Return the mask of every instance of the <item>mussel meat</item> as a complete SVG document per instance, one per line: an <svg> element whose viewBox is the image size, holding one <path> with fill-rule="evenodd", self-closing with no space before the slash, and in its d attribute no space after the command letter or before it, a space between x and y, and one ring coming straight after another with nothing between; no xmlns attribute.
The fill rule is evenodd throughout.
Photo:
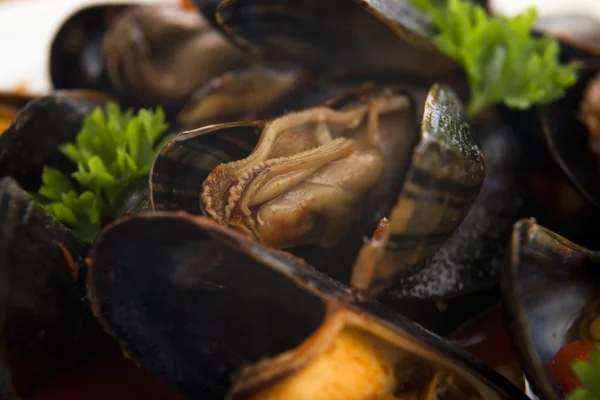
<svg viewBox="0 0 600 400"><path fill-rule="evenodd" d="M110 226L100 235L91 252L88 288L94 313L106 329L119 340L126 354L193 399L227 398L232 399L429 399L527 399L517 387L470 355L410 321L373 302L362 303L348 288L287 253L267 248L246 236L202 216L193 217L184 213L157 212L125 218Z"/></svg>
<svg viewBox="0 0 600 400"><path fill-rule="evenodd" d="M173 5L152 5L132 8L119 15L113 26L103 35L102 52L109 77L117 89L142 93L169 98L182 98L189 95L213 77L227 71L248 66L250 62L248 57L198 12L192 12Z"/></svg>
<svg viewBox="0 0 600 400"><path fill-rule="evenodd" d="M398 89L367 85L331 100L320 106L290 113L266 122L230 123L182 133L167 143L155 161L151 176L152 205L155 210L183 210L193 214L205 214L274 248L304 247L311 245L350 256L340 279L347 279L347 273L364 236L371 236L380 218L389 217L389 241L382 259L361 275L365 289L377 280L386 281L408 265L413 265L439 248L461 222L478 195L484 176L484 163L482 155L470 136L469 125L465 122L461 103L450 88L437 85L432 87L425 102L421 126L417 126L418 114L409 94ZM355 252L350 251L347 243L355 243ZM332 272L330 265L325 269L334 276L341 276ZM369 211L357 214L358 208ZM339 257L334 268L341 265Z"/></svg>

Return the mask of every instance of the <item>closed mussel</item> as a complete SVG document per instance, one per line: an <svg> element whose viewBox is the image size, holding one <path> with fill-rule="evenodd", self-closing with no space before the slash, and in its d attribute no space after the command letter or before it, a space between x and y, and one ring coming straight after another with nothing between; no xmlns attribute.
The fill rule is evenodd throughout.
<svg viewBox="0 0 600 400"><path fill-rule="evenodd" d="M563 346L575 341L596 342L600 341L600 336L597 328L599 308L598 290L599 286L598 273L599 253L580 246L540 226L532 219L524 219L515 224L510 249L510 261L503 270L503 290L506 321L508 325L508 332L524 369L535 392L542 398L552 400L563 399L564 395L548 368L551 361Z"/></svg>
<svg viewBox="0 0 600 400"><path fill-rule="evenodd" d="M414 264L437 249L462 221L479 192L484 174L484 159L470 136L469 127L464 121L460 102L449 88L436 85L431 89L425 102L422 121L419 127L418 113L410 95L402 90L367 85L328 101L321 106L290 113L266 122L246 122L215 125L179 134L166 144L156 160L151 175L152 199L154 210L182 210L194 214L204 213L220 223L234 228L273 248L288 248L347 282L350 268L365 236L370 237L381 219L387 217L389 242L381 260L361 268L356 286L366 290L375 280L386 282L401 269Z"/></svg>
<svg viewBox="0 0 600 400"><path fill-rule="evenodd" d="M95 315L120 342L126 354L193 399L229 398L234 399L392 399L425 398L526 399L525 395L505 379L457 347L376 303L362 303L350 289L288 253L267 248L248 237L203 216L194 217L183 213L158 212L123 219L106 229L94 245L90 256L89 294Z"/></svg>
<svg viewBox="0 0 600 400"><path fill-rule="evenodd" d="M78 343L84 320L89 314L85 301L85 271L83 263L84 248L71 232L35 203L13 178L5 177L0 182L0 282L0 398L10 400L28 396L68 363Z"/></svg>

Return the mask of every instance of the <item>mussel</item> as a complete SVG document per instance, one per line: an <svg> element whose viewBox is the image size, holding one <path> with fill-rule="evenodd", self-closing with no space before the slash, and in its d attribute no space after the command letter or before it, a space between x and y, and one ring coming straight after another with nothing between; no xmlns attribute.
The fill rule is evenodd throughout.
<svg viewBox="0 0 600 400"><path fill-rule="evenodd" d="M234 122L242 119L271 118L289 112L320 104L328 98L339 95L365 82L372 82L408 86L426 91L435 82L450 84L461 96L466 87L463 73L456 63L435 48L432 41L435 30L430 20L407 2L396 0L370 1L336 0L325 2L310 0L297 1L281 0L227 0L218 5L216 16L221 28L248 53L268 67L266 71L246 71L226 74L217 78L197 92L182 114L178 117L182 126L192 128L215 122ZM218 100L227 111L218 111L216 120L210 114ZM260 91L241 93L239 88L260 87ZM274 73L268 69L285 72Z"/></svg>
<svg viewBox="0 0 600 400"><path fill-rule="evenodd" d="M253 60L241 50L219 29L214 20L216 1L201 1L198 9L186 9L177 2L157 4L141 4L135 1L103 2L80 9L64 22L53 39L49 53L50 73L53 89L69 89L80 88L107 92L121 100L124 104L139 107L162 105L170 116L179 111L193 92L216 75L229 71L250 66Z"/></svg>
<svg viewBox="0 0 600 400"><path fill-rule="evenodd" d="M102 45L102 52L107 72L113 85L120 91L147 94L168 99L177 99L184 98L215 76L223 72L248 66L250 62L249 58L198 12L191 12L175 6L165 5L135 7L124 12L104 35Z"/></svg>
<svg viewBox="0 0 600 400"><path fill-rule="evenodd" d="M563 398L563 393L547 369L549 363L563 345L577 340L598 341L598 333L593 327L600 310L598 299L598 265L600 261L600 253L582 247L552 232L537 224L534 219L524 219L515 224L510 249L510 261L503 270L502 282L503 286L504 306L508 331L522 365L535 392L542 398L550 400L558 400Z"/></svg>
<svg viewBox="0 0 600 400"><path fill-rule="evenodd" d="M347 282L349 269L365 236L370 237L381 218L389 217L385 250L376 264L359 269L356 285L366 289L416 263L439 248L461 222L479 193L484 175L484 159L470 135L469 125L465 122L461 103L451 89L436 84L432 87L425 102L422 123L418 126L419 115L409 94L398 89L367 85L331 100L321 106L290 113L266 122L233 123L211 126L180 134L167 143L155 161L151 174L151 195L154 210L183 210L193 214L205 214L274 248L291 248L331 275ZM314 250L318 256L309 256Z"/></svg>
<svg viewBox="0 0 600 400"><path fill-rule="evenodd" d="M272 64L299 66L312 74L337 79L381 79L387 76L393 79L404 78L414 84L420 81L430 85L435 80L441 80L460 73L459 66L436 49L431 40L435 30L430 20L407 2L395 0L372 1L368 0L349 1L345 0L333 0L325 2L310 0L225 0L217 7L217 20L232 37L251 54Z"/></svg>
<svg viewBox="0 0 600 400"><path fill-rule="evenodd" d="M84 247L67 228L58 222L34 202L12 177L5 177L0 182L0 393L2 399L13 400L29 395L68 362L77 346L84 322L89 318L88 306L85 302L85 267L83 261Z"/></svg>
<svg viewBox="0 0 600 400"><path fill-rule="evenodd" d="M127 355L193 399L227 398L232 399L400 399L421 398L527 399L518 388L462 350L408 320L373 302L364 303L348 288L287 253L267 248L246 236L202 216L193 217L184 213L157 212L125 218L110 226L100 235L90 254L88 289L94 313L108 331L118 339Z"/></svg>

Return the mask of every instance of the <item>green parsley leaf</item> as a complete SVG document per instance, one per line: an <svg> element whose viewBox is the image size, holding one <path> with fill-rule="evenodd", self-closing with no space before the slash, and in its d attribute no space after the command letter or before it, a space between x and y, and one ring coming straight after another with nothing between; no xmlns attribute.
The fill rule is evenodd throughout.
<svg viewBox="0 0 600 400"><path fill-rule="evenodd" d="M56 169L45 167L42 173L42 185L37 193L31 193L42 206L58 220L70 227L78 238L85 242L93 241L99 230L103 220L115 218L119 200L127 188L135 181L148 175L155 157L164 144L173 135L165 135L163 140L159 140L167 130L164 111L160 108L153 111L141 109L136 116L129 108L124 113L116 103L107 103L106 115L101 108L97 108L84 118L82 127L77 135L74 143L65 143L59 150L75 164L71 178Z"/></svg>
<svg viewBox="0 0 600 400"><path fill-rule="evenodd" d="M537 18L537 12L533 7L519 15L509 18L501 16L489 16L483 7L468 0L410 0L414 6L429 15L439 32L433 40L438 48L461 65L464 69L468 78L471 96L467 111L471 117L494 105L502 103L511 108L523 110L535 105L553 102L564 95L565 89L573 85L577 79L577 65L561 65L559 59L560 46L557 40L549 37L534 38L531 33Z"/></svg>
<svg viewBox="0 0 600 400"><path fill-rule="evenodd" d="M600 400L600 346L596 346L590 353L588 361L581 360L577 360L572 363L572 367L575 373L584 386L582 389L577 389L568 395L567 400Z"/></svg>

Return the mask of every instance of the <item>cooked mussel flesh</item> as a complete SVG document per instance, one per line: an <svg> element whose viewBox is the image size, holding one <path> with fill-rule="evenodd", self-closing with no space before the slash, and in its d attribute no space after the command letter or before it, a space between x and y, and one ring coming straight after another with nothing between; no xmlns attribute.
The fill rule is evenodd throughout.
<svg viewBox="0 0 600 400"><path fill-rule="evenodd" d="M83 261L84 248L69 230L32 201L31 197L11 177L5 177L0 182L0 275L0 398L10 400L26 397L43 384L68 362L78 344L84 320L88 314L85 298L85 269Z"/></svg>
<svg viewBox="0 0 600 400"><path fill-rule="evenodd" d="M367 85L331 100L320 106L290 113L266 122L230 123L182 133L167 143L155 161L151 177L153 206L155 210L182 210L195 214L205 213L219 222L232 227L271 247L286 248L312 244L322 248L343 248L348 254L347 240L371 235L378 221L387 216L390 221L390 244L376 270L366 271L362 285L380 273L383 282L402 265L412 265L441 246L463 219L477 196L483 180L484 162L478 148L473 142L458 99L450 89L436 85L431 89L425 102L421 127L417 126L417 113L409 94L398 89L376 87ZM361 207L369 212L356 213Z"/></svg>
<svg viewBox="0 0 600 400"><path fill-rule="evenodd" d="M525 395L508 381L460 349L376 303L363 303L349 289L290 254L267 248L248 237L203 216L193 217L184 213L157 212L124 218L108 228L100 235L91 252L88 288L93 310L107 331L119 340L126 354L192 398L223 398L225 392L230 399L359 399L370 398L401 399L410 396L461 398L466 394L483 399L526 399ZM229 381L233 371L239 372Z"/></svg>
<svg viewBox="0 0 600 400"><path fill-rule="evenodd" d="M114 25L104 35L102 49L108 74L113 84L119 89L141 93L146 93L167 98L179 98L188 95L215 76L229 70L249 66L248 57L233 44L204 17L199 12L191 12L172 5L150 5L131 8L119 15Z"/></svg>
<svg viewBox="0 0 600 400"><path fill-rule="evenodd" d="M523 367L535 392L544 399L555 400L564 398L562 392L547 369L548 364L564 344L579 340L588 340L597 334L594 327L598 310L598 264L600 260L600 253L581 247L558 235L536 224L534 219L525 219L515 224L510 249L510 261L503 270L502 279L507 329Z"/></svg>

